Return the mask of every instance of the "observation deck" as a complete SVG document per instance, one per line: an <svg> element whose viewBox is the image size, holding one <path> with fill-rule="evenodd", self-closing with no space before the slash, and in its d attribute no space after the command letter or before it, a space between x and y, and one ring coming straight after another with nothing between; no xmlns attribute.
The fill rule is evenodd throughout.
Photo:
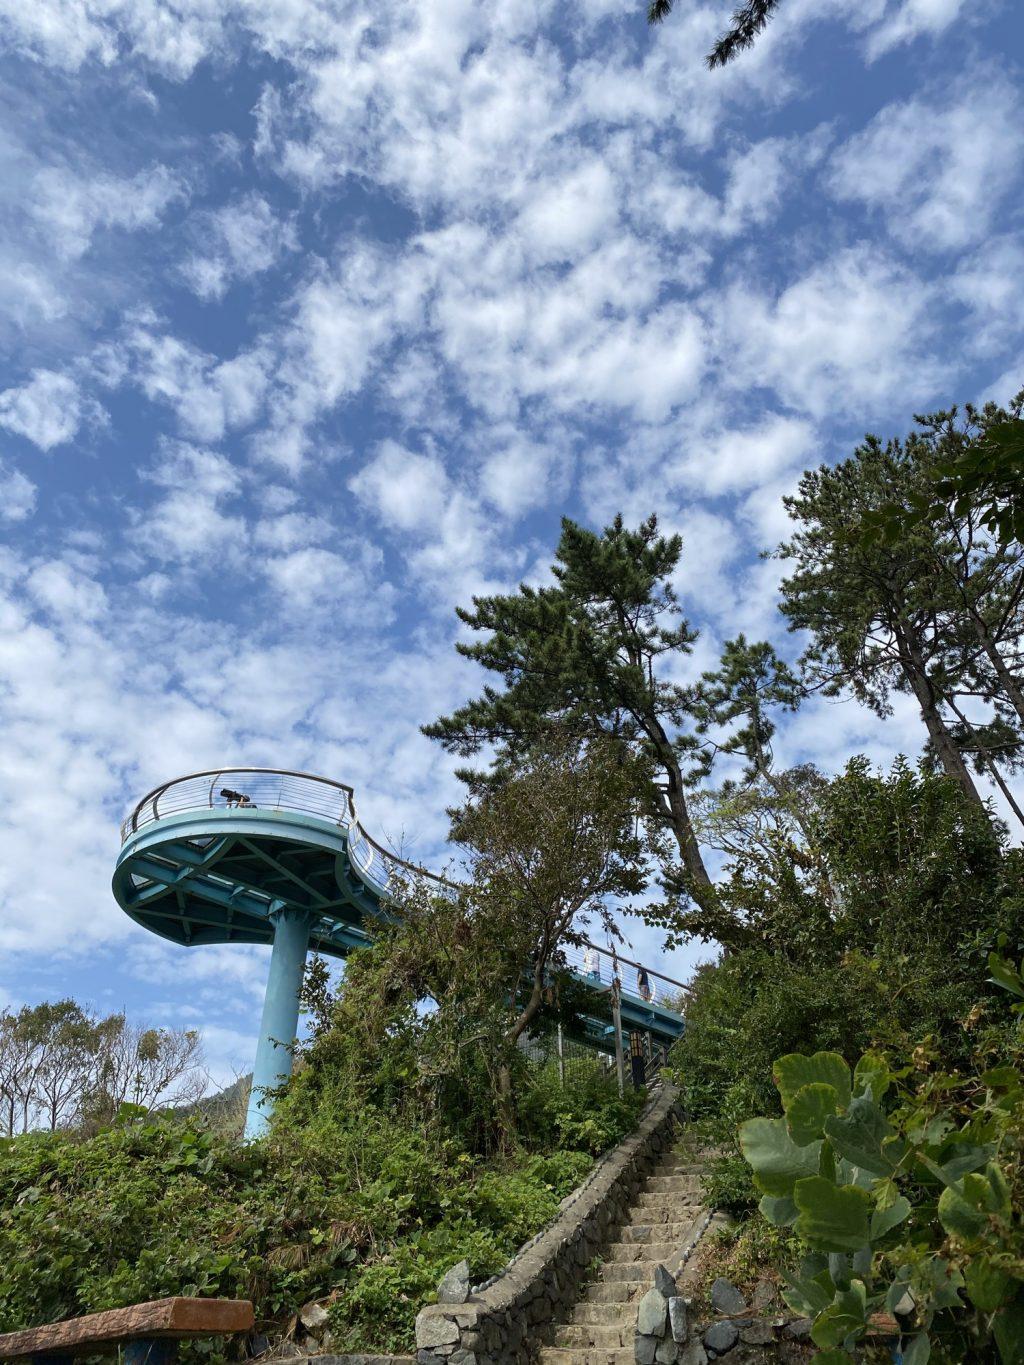
<svg viewBox="0 0 1024 1365"><path fill-rule="evenodd" d="M247 1132L263 1132L272 1107L256 1092L276 1088L291 1070L290 1044L296 1035L299 986L308 949L339 958L371 942L377 925L393 917L391 898L398 884L411 877L427 877L443 890L452 884L390 852L368 834L358 819L352 787L322 777L286 770L232 767L195 773L161 784L138 802L121 825L122 846L113 877L113 893L119 905L138 925L185 947L229 943L265 943L274 945L257 1055ZM648 967L651 1001L626 987L626 977L640 965L606 948L584 942L567 950L564 965L580 983L600 995L609 995L617 978L623 1027L648 1031L656 1041L667 1046L683 1032L682 1017L656 1000L680 985ZM602 1010L584 1025L591 1042L611 1032Z"/></svg>

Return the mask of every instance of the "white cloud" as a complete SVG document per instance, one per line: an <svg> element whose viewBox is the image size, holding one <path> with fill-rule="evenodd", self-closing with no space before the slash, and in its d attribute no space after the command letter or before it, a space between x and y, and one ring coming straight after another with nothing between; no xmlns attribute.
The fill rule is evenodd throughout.
<svg viewBox="0 0 1024 1365"><path fill-rule="evenodd" d="M863 131L849 140L835 155L829 182L833 193L841 199L860 201L885 213L891 232L909 249L954 250L986 238L1002 197L1011 190L1024 160L1024 114L1014 85L988 70L971 71L954 93L945 88L938 98L917 98L886 106Z"/></svg>
<svg viewBox="0 0 1024 1365"><path fill-rule="evenodd" d="M481 466L479 476L480 490L485 499L508 517L518 517L533 509L558 500L564 495L568 485L569 459L566 452L551 444L533 440L513 430L506 431L499 428L488 433L488 444L499 447L486 456Z"/></svg>
<svg viewBox="0 0 1024 1365"><path fill-rule="evenodd" d="M192 226L198 244L181 265L182 274L190 288L202 299L221 300L234 279L250 279L274 266L284 253L295 250L299 242L293 223L278 218L266 198L252 191L232 204L194 215Z"/></svg>
<svg viewBox="0 0 1024 1365"><path fill-rule="evenodd" d="M96 419L102 411L98 406L83 397L78 384L71 376L47 369L40 368L32 371L29 381L19 387L8 388L0 394L0 426L32 442L44 451L68 442L75 436L82 422L88 418Z"/></svg>
<svg viewBox="0 0 1024 1365"><path fill-rule="evenodd" d="M20 522L32 515L36 505L38 489L36 485L21 472L0 459L0 520L11 522Z"/></svg>
<svg viewBox="0 0 1024 1365"><path fill-rule="evenodd" d="M404 531L430 528L436 525L443 512L450 495L447 476L442 463L435 457L412 452L392 441L381 443L374 457L359 473L349 480L349 488L360 501L372 508L385 525Z"/></svg>
<svg viewBox="0 0 1024 1365"><path fill-rule="evenodd" d="M873 412L899 401L903 411L913 411L916 403L934 397L947 368L932 345L940 323L934 308L936 289L876 251L863 246L849 249L814 267L773 297L736 282L715 303L718 353L729 360L722 381L735 389L761 384L774 390L785 404L816 417L858 414L858 420L869 424Z"/></svg>
<svg viewBox="0 0 1024 1365"><path fill-rule="evenodd" d="M228 459L216 452L181 443L165 444L159 461L146 475L148 480L167 491L145 512L135 512L133 538L139 549L163 564L178 563L186 573L211 562L237 563L248 545L245 518L226 509L242 488L240 475Z"/></svg>
<svg viewBox="0 0 1024 1365"><path fill-rule="evenodd" d="M26 207L64 258L76 259L88 251L95 233L99 228L118 228L130 231L156 228L169 205L186 194L182 183L167 167L160 165L128 177L121 177L94 170L73 171L69 166L47 166L38 172L28 192Z"/></svg>
<svg viewBox="0 0 1024 1365"><path fill-rule="evenodd" d="M128 376L150 399L167 404L175 413L185 435L201 442L221 441L226 432L250 426L260 413L267 393L272 360L259 345L223 361L169 334L158 331L156 319L148 318L130 329L122 346L115 349L121 369L114 382Z"/></svg>
<svg viewBox="0 0 1024 1365"><path fill-rule="evenodd" d="M964 10L966 0L897 0L897 3L889 5L885 17L869 33L866 43L868 58L873 61L896 47L910 42L923 35L936 36L950 26Z"/></svg>

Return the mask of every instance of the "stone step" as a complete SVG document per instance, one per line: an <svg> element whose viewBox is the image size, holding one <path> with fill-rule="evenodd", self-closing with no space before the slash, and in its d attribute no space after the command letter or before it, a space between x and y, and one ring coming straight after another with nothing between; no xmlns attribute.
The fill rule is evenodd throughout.
<svg viewBox="0 0 1024 1365"><path fill-rule="evenodd" d="M617 1242L610 1244L606 1250L605 1259L609 1262L646 1262L652 1264L670 1259L679 1249L679 1243L668 1241L641 1243Z"/></svg>
<svg viewBox="0 0 1024 1365"><path fill-rule="evenodd" d="M552 1344L557 1347L574 1349L595 1347L603 1349L616 1350L632 1344L635 1334L635 1323L612 1325L584 1324L567 1324L556 1327Z"/></svg>
<svg viewBox="0 0 1024 1365"><path fill-rule="evenodd" d="M589 1285L585 1292L584 1302L595 1304L610 1304L614 1305L635 1304L652 1282L649 1267L644 1267L645 1275L627 1279L602 1279ZM620 1270L631 1270L635 1267L620 1265L614 1268Z"/></svg>
<svg viewBox="0 0 1024 1365"><path fill-rule="evenodd" d="M538 1365L635 1365L634 1348L631 1344L628 1348L615 1349L542 1347L538 1354Z"/></svg>
<svg viewBox="0 0 1024 1365"><path fill-rule="evenodd" d="M686 1193L644 1192L637 1195L631 1207L630 1218L640 1211L651 1209L672 1210L685 1209L699 1206L702 1197L700 1191L691 1191Z"/></svg>
<svg viewBox="0 0 1024 1365"><path fill-rule="evenodd" d="M647 1178L644 1188L644 1193L670 1193L675 1194L698 1193L700 1188L700 1179L695 1175L653 1175Z"/></svg>
<svg viewBox="0 0 1024 1365"><path fill-rule="evenodd" d="M582 1300L573 1307L569 1316L569 1322L576 1324L615 1326L628 1322L631 1332L635 1327L636 1307L635 1300L601 1301Z"/></svg>
<svg viewBox="0 0 1024 1365"><path fill-rule="evenodd" d="M692 1222L702 1214L703 1210L697 1203L687 1205L652 1205L635 1208L631 1211L625 1226L629 1227L660 1226L676 1223Z"/></svg>
<svg viewBox="0 0 1024 1365"><path fill-rule="evenodd" d="M615 1261L606 1258L602 1263L598 1275L599 1282L616 1283L650 1280L653 1271L648 1263L635 1261L631 1262Z"/></svg>
<svg viewBox="0 0 1024 1365"><path fill-rule="evenodd" d="M620 1232L620 1241L626 1243L641 1244L655 1241L662 1242L667 1240L681 1242L692 1227L695 1219L690 1217L683 1222L633 1223Z"/></svg>

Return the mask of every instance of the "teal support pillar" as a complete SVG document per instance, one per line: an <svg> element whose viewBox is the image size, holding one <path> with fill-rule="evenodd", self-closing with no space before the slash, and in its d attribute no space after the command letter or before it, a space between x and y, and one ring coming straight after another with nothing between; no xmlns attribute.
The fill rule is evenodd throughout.
<svg viewBox="0 0 1024 1365"><path fill-rule="evenodd" d="M246 1139L258 1138L266 1133L273 1110L273 1100L266 1093L280 1087L291 1074L293 1062L293 1045L297 1035L299 1011L299 997L311 928L316 916L302 909L287 907L272 913L274 936L268 980L261 1021L245 1130Z"/></svg>

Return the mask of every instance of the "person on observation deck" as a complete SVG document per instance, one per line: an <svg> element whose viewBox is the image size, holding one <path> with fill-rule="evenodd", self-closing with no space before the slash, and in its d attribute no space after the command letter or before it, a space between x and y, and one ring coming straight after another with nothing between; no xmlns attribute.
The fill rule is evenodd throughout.
<svg viewBox="0 0 1024 1365"><path fill-rule="evenodd" d="M650 978L646 969L641 964L637 971L637 992L641 999L648 1003L652 1002L654 998L654 989Z"/></svg>
<svg viewBox="0 0 1024 1365"><path fill-rule="evenodd" d="M583 970L585 975L594 980L600 980L600 970L598 952L593 946L589 945L584 951L583 960Z"/></svg>

